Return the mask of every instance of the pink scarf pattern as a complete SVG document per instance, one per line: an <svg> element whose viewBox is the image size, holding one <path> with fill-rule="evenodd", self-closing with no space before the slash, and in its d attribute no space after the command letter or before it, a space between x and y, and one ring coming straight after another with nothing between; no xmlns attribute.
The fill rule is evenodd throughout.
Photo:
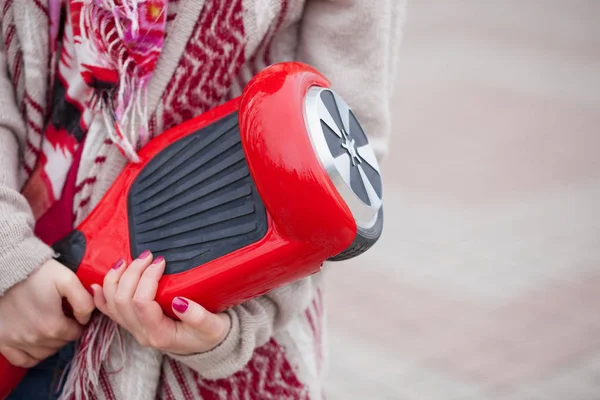
<svg viewBox="0 0 600 400"><path fill-rule="evenodd" d="M167 17L167 0L50 0L48 12L50 21L51 81L52 86L51 115L43 133L44 139L41 151L23 193L31 205L36 219L43 215L60 197L76 151L85 136L94 118L102 118L110 139L130 161L136 162L138 158L136 151L149 141L147 124L146 89L160 55L164 41Z"/></svg>
<svg viewBox="0 0 600 400"><path fill-rule="evenodd" d="M167 12L167 0L71 0L69 6L74 38L74 44L82 77L89 86L99 90L101 94L92 105L99 108L106 120L110 138L118 145L130 160L138 161L136 150L148 141L148 130L144 123L148 120L148 112L146 106L146 88L159 57L164 41ZM135 116L140 124L139 131L135 130Z"/></svg>

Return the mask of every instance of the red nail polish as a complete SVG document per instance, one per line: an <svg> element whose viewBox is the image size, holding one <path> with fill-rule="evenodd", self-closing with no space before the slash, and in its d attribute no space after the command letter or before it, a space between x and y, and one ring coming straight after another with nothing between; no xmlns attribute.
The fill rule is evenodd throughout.
<svg viewBox="0 0 600 400"><path fill-rule="evenodd" d="M152 264L160 264L164 259L164 257L163 256L159 256L157 257L153 260Z"/></svg>
<svg viewBox="0 0 600 400"><path fill-rule="evenodd" d="M147 258L151 253L149 250L147 250L143 251L138 257L138 260L142 260Z"/></svg>
<svg viewBox="0 0 600 400"><path fill-rule="evenodd" d="M189 306L189 304L187 300L179 297L177 297L172 301L172 306L174 310L180 313L185 313Z"/></svg>
<svg viewBox="0 0 600 400"><path fill-rule="evenodd" d="M113 264L112 269L116 270L120 268L125 262L122 258L120 258Z"/></svg>

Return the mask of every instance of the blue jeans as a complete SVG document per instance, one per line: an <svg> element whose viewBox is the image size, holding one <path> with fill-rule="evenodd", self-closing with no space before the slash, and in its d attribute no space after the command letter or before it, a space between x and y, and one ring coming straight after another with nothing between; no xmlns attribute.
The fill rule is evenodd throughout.
<svg viewBox="0 0 600 400"><path fill-rule="evenodd" d="M58 353L42 362L28 371L26 375L16 388L11 393L6 400L54 400L58 398L62 389L59 385L61 381L62 374L68 366L74 355L74 342L60 349Z"/></svg>

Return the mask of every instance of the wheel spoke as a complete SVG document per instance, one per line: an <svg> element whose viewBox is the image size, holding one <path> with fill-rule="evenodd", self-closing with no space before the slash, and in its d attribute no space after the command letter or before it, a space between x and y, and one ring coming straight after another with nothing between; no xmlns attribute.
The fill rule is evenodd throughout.
<svg viewBox="0 0 600 400"><path fill-rule="evenodd" d="M350 110L350 130L349 134L355 139L358 147L366 145L369 143L368 139L364 131L353 112Z"/></svg>
<svg viewBox="0 0 600 400"><path fill-rule="evenodd" d="M329 111L322 101L319 101L318 110L320 119L339 137L342 138L341 132L334 119L331 115Z"/></svg>
<svg viewBox="0 0 600 400"><path fill-rule="evenodd" d="M333 92L334 96L343 125L346 132L350 133L350 110L347 104L337 93Z"/></svg>
<svg viewBox="0 0 600 400"><path fill-rule="evenodd" d="M357 148L357 152L362 159L366 162L374 169L379 173L380 173L380 171L377 159L373 151L371 146L367 144L367 145Z"/></svg>
<svg viewBox="0 0 600 400"><path fill-rule="evenodd" d="M334 159L334 163L342 178L346 183L349 187L351 185L350 170L350 158L347 152Z"/></svg>
<svg viewBox="0 0 600 400"><path fill-rule="evenodd" d="M360 175L368 196L371 206L376 208L381 207L382 201L377 194L373 186L367 177L362 167L359 165L358 167Z"/></svg>

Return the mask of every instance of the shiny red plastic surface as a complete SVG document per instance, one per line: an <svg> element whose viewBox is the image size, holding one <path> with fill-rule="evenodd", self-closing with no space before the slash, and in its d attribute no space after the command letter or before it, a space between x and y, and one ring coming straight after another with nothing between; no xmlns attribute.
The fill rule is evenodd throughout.
<svg viewBox="0 0 600 400"><path fill-rule="evenodd" d="M256 76L248 85L241 96L161 134L139 152L141 163L127 165L99 204L78 228L86 236L86 250L77 274L86 288L95 283L102 283L104 276L116 259L122 257L131 262L127 208L128 190L139 173L153 157L170 144L239 109L239 121L242 144L250 171L267 211L269 224L266 235L259 241L212 261L182 273L163 276L159 284L157 300L167 315L174 316L170 306L174 296L183 296L194 300L213 312L221 311L267 292L272 289L318 272L323 262L347 248L356 237L356 225L349 209L339 195L317 157L308 135L303 112L305 94L311 86L330 87L329 81L314 69L304 64L292 62L273 65ZM19 374L19 370L8 371L0 361L0 377L9 379L10 373Z"/></svg>
<svg viewBox="0 0 600 400"><path fill-rule="evenodd" d="M348 247L356 235L355 222L349 210L338 194L315 154L306 129L303 112L304 96L311 85L328 87L329 83L321 74L306 65L298 63L286 63L272 66L256 76L247 86L242 96L161 134L140 151L141 163L128 165L100 203L78 229L83 232L87 240L86 252L77 274L86 286L101 282L106 272L118 257L125 257L127 262L131 262L127 209L128 189L139 173L151 159L168 145L238 109L241 139L251 174L267 210L269 223L266 235L259 241L186 272L163 276L159 285L157 300L167 314L172 316L171 303L174 297L183 296L198 302L211 311L221 311L262 294L274 288L318 272L323 261Z"/></svg>

